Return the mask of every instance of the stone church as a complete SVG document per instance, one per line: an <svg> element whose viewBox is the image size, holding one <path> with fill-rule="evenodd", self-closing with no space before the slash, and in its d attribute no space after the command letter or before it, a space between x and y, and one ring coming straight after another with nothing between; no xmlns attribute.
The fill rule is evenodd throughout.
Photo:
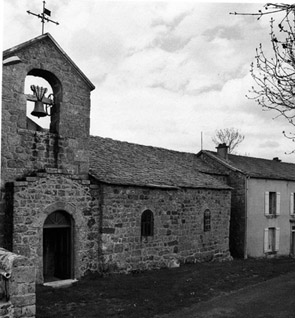
<svg viewBox="0 0 295 318"><path fill-rule="evenodd" d="M229 258L229 232L231 189L226 183L223 175L219 175L195 154L139 145L90 135L90 94L95 87L53 38L47 33L5 51L3 55L2 110L0 246L28 258L35 263L38 284L55 279L79 278L90 272L126 272L166 267L176 264ZM37 84L31 86L32 94L26 94L24 87L27 76L34 76ZM38 117L45 117L50 115L50 128L45 130L38 123ZM35 103L33 114L37 120L30 120L26 114L28 101ZM51 94L38 85L38 78L46 79L52 90Z"/></svg>

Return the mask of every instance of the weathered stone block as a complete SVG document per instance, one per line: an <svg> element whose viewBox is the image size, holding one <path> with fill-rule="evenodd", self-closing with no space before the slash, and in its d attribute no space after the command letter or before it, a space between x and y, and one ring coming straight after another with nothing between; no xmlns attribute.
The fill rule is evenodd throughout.
<svg viewBox="0 0 295 318"><path fill-rule="evenodd" d="M36 313L36 306L34 305L31 305L23 307L21 309L21 317L35 317Z"/></svg>
<svg viewBox="0 0 295 318"><path fill-rule="evenodd" d="M26 177L26 181L30 182L34 182L37 181L37 177Z"/></svg>
<svg viewBox="0 0 295 318"><path fill-rule="evenodd" d="M25 295L20 295L14 296L12 295L11 297L11 301L15 307L33 306L36 302L36 295L34 294L27 294Z"/></svg>
<svg viewBox="0 0 295 318"><path fill-rule="evenodd" d="M114 253L119 253L123 252L123 245L121 244L115 244L114 247Z"/></svg>
<svg viewBox="0 0 295 318"><path fill-rule="evenodd" d="M24 187L28 185L28 182L24 181L15 181L14 184L15 187Z"/></svg>
<svg viewBox="0 0 295 318"><path fill-rule="evenodd" d="M101 233L106 234L111 234L115 233L115 229L113 228L102 228Z"/></svg>
<svg viewBox="0 0 295 318"><path fill-rule="evenodd" d="M35 268L31 266L30 267L26 266L22 266L24 267L17 267L13 272L11 280L18 283L22 282L23 283L30 283L35 281Z"/></svg>

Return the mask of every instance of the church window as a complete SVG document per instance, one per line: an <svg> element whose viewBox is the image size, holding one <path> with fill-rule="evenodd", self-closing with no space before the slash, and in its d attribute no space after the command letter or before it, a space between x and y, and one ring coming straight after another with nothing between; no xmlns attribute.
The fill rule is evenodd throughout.
<svg viewBox="0 0 295 318"><path fill-rule="evenodd" d="M144 237L153 236L154 232L154 218L153 214L150 210L146 210L142 213L141 220L141 237Z"/></svg>
<svg viewBox="0 0 295 318"><path fill-rule="evenodd" d="M204 213L204 220L203 218L204 226L204 232L212 230L211 229L211 214L210 210L206 210Z"/></svg>

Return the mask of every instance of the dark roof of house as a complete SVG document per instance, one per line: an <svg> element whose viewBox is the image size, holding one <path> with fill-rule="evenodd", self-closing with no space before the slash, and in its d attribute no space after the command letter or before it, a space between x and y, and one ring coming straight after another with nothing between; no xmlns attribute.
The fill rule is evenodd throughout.
<svg viewBox="0 0 295 318"><path fill-rule="evenodd" d="M195 188L229 189L229 187L210 174L215 172L194 154L175 151L114 140L108 138L96 137L91 136L90 139L90 174L100 181L111 184L130 185L170 188L188 187Z"/></svg>
<svg viewBox="0 0 295 318"><path fill-rule="evenodd" d="M271 160L260 158L228 154L228 160L221 158L216 152L208 151L200 151L206 154L217 160L225 166L233 170L241 171L244 174L254 178L272 179L283 180L295 180L295 164L291 163L287 163L276 160Z"/></svg>
<svg viewBox="0 0 295 318"><path fill-rule="evenodd" d="M73 67L76 71L83 79L88 85L92 91L95 87L92 83L80 69L66 53L50 34L51 33L46 33L44 34L39 36L25 42L13 47L8 49L3 52L3 60L8 59L6 58L10 57L18 51L24 48L44 39L46 39L50 40L57 49Z"/></svg>

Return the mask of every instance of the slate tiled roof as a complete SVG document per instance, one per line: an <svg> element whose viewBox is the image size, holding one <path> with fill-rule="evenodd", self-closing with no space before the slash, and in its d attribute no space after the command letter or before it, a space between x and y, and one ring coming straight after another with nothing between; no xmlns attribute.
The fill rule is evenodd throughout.
<svg viewBox="0 0 295 318"><path fill-rule="evenodd" d="M202 151L210 155L220 162L221 162L229 168L234 170L238 170L251 177L258 178L270 179L285 180L295 180L295 164L276 161L277 160L271 160L259 158L243 156L228 154L228 160L225 160L218 156L216 152L206 151Z"/></svg>
<svg viewBox="0 0 295 318"><path fill-rule="evenodd" d="M203 188L228 189L229 187L219 181L211 175L214 171L209 167L194 154L174 151L156 147L146 146L99 137L92 137L90 139L90 173L97 179L103 182L113 184L166 187L182 187Z"/></svg>

